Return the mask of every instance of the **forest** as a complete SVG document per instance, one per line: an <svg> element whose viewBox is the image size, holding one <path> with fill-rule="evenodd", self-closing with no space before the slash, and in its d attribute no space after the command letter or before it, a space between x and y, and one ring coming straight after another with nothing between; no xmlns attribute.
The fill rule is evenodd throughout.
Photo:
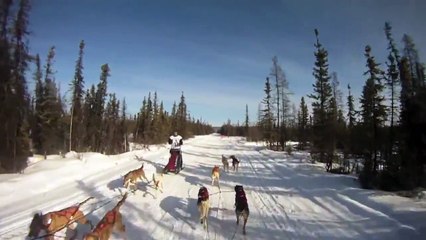
<svg viewBox="0 0 426 240"><path fill-rule="evenodd" d="M99 81L97 85L85 86L84 73L84 54L85 42L76 43L76 57L75 66L69 66L75 68L74 76L70 76L69 96L62 96L58 84L55 80L55 47L51 46L44 61L39 53L29 53L29 32L28 25L31 0L11 1L1 1L0 10L0 79L0 136L5 136L0 139L0 172L18 172L26 167L28 156L35 154L47 155L52 154L64 154L69 151L90 151L108 154L116 154L129 151L129 142L141 143L145 145L165 143L172 132L177 130L185 139L195 135L207 134L214 132L212 126L201 120L192 118L188 112L184 94L174 103L171 110L165 109L156 92L150 93L141 100L140 112L133 115L126 113L126 99L118 100L115 93L108 92L108 78L111 72L110 66L106 63L100 66ZM34 64L35 70L32 74L32 79L27 79L27 74L30 64ZM35 81L35 88L33 92L28 89L28 81Z"/></svg>
<svg viewBox="0 0 426 240"><path fill-rule="evenodd" d="M312 93L301 98L297 108L290 100L289 80L285 76L285 72L278 62L278 57L273 57L271 70L266 79L263 91L265 95L259 107L255 124L250 123L247 104L244 123L232 124L230 120L220 128L220 132L225 135L242 135L253 141L265 141L270 149L291 152L292 147L285 144L289 141L298 141L298 149L310 151L313 160L325 163L327 172L348 173L347 168L332 169L335 162L339 167L349 159L362 159L363 167L359 174L360 184L365 188L376 188L392 191L426 186L426 91L425 64L421 61L413 39L407 34L403 35L402 40L403 46L398 46L393 36L391 23L385 22L382 35L387 41L387 46L383 46L388 52L387 59L382 63L375 59L371 46L365 45L365 69L359 69L365 78L361 96L353 96L350 84L344 88L347 92L345 100L336 72L329 71L328 52L319 39L319 32L316 28L312 72L315 82L312 86ZM309 98L312 102L310 112L305 100Z"/></svg>
<svg viewBox="0 0 426 240"><path fill-rule="evenodd" d="M229 120L220 127L220 134L231 136L245 136L250 141L264 141L271 150L291 152L292 148L285 143L296 140L298 150L309 151L315 161L326 163L328 172L346 173L340 169L333 169L333 163L342 163L346 159L361 158L364 165L358 176L362 187L388 190L409 189L426 186L426 88L425 65L420 59L414 40L407 34L402 36L402 45L397 44L398 40L392 35L392 25L386 21L383 28L383 36L388 45L381 46L388 51L387 59L377 60L374 56L374 49L368 45L364 46L365 68L359 70L365 77L361 96L353 96L350 85L341 87L336 72L329 70L327 44L321 43L319 30L314 30L312 72L314 81L311 94L301 97L300 103L290 102L291 91L288 86L291 79L287 79L277 57L273 57L271 70L267 75L263 89L264 97L260 103L256 119L249 119L248 106L244 106L247 113L243 122L234 124ZM28 0L5 0L0 3L0 134L0 172L18 172L26 167L26 159L33 154L62 154L69 151L90 151L108 154L118 154L129 150L129 141L148 145L164 143L171 132L177 131L185 138L214 132L213 126L204 120L192 118L183 92L170 110L166 109L156 92L150 92L142 98L139 113L128 114L125 99L118 99L116 94L108 91L108 79L113 67L106 63L99 66L99 82L86 87L84 75L84 58L85 42L76 43L76 55L74 76L70 76L68 95L63 95L55 78L55 45L46 53L29 53L29 16L32 2ZM35 81L35 89L29 89L28 81ZM35 72L29 73L30 66L34 66ZM312 102L311 106L306 105L308 99Z"/></svg>

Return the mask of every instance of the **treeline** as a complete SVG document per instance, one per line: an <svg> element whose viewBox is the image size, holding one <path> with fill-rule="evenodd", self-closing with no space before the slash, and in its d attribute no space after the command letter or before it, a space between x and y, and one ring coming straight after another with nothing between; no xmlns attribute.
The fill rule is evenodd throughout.
<svg viewBox="0 0 426 240"><path fill-rule="evenodd" d="M345 102L336 72L329 73L328 52L319 40L319 31L315 30L315 43L313 75L316 81L313 85L313 93L306 96L312 100L312 111L309 112L305 97L301 98L298 109L288 101L288 85L284 74L275 56L273 60L271 73L266 79L264 88L265 96L259 108L257 121L250 125L246 105L246 121L242 126L228 123L222 126L221 133L227 135L245 135L250 140L265 141L271 149L285 150L287 140L299 141L299 148L309 150L314 159L326 163L327 171L333 171L333 163L340 162L345 159L362 158L364 167L359 176L362 186L366 188L379 188L387 190L410 189L421 186L426 186L426 88L425 65L421 61L413 39L406 33L402 38L402 46L398 46L393 37L391 23L385 23L384 36L387 41L387 57L382 64L376 60L371 45L365 45L365 69L360 69L366 78L358 105L349 85L347 87L347 96Z"/></svg>
<svg viewBox="0 0 426 240"><path fill-rule="evenodd" d="M153 98L150 94L144 98L140 112L136 115L129 117L126 107L125 99L119 100L115 94L107 91L109 77L111 70L108 64L101 64L99 82L86 89L83 71L85 41L80 41L74 75L70 84L70 103L67 107L65 96L61 96L61 92L58 84L55 80L55 46L50 47L45 60L41 60L40 54L31 54L28 50L29 39L28 20L30 9L30 0L15 1L11 0L0 1L0 137L0 172L16 172L26 167L27 159L31 154L58 154L70 151L91 151L109 154L116 154L128 151L129 141L145 144L164 143L173 131L177 131L186 138L196 134L205 134L213 132L213 128L206 123L191 117L188 113L183 92L178 105L174 104L171 113L167 112L155 93ZM33 80L35 84L34 92L29 91L26 77L30 64L34 64Z"/></svg>

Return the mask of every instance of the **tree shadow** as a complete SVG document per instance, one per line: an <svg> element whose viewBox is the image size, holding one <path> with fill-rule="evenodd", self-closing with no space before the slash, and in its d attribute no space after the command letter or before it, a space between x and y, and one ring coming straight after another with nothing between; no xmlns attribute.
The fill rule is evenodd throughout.
<svg viewBox="0 0 426 240"><path fill-rule="evenodd" d="M183 199L172 196L168 196L162 200L160 204L160 206L163 210L176 219L176 220L185 222L185 223L193 229L195 229L195 225L193 221L191 221L193 215L194 217L197 213L196 205L192 205L195 207L191 207L191 206L188 201L188 203L186 207L182 200ZM189 213L191 217L186 217L180 212L184 212Z"/></svg>

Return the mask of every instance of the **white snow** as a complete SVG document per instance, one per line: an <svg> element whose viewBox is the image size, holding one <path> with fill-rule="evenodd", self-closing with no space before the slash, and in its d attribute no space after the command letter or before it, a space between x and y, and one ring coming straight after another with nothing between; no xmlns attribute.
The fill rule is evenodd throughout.
<svg viewBox="0 0 426 240"><path fill-rule="evenodd" d="M385 192L360 189L355 177L325 173L322 164L311 164L308 153L294 151L292 155L266 150L261 144L249 143L238 137L224 137L214 135L200 136L185 141L182 148L185 168L180 174L170 173L164 176L164 193L155 193L151 183L139 182L137 191L129 196L121 209L126 227L127 239L331 239L423 239L426 235L426 200L415 200L401 197ZM90 196L96 197L80 208L95 225L121 198L122 175L140 166L142 156L147 177L151 179L154 172L166 165L169 154L167 146L161 145L109 157L98 153L67 153L63 159L60 155L50 156L45 160L34 161L22 174L0 174L0 239L25 239L33 213L57 210L76 204ZM234 211L234 196L233 187L237 184L245 185L250 211L246 235L242 235L242 225L237 226ZM239 172L221 172L221 194L217 186L211 186L211 168L215 165L221 165L221 154L236 155L241 161ZM209 189L211 206L208 231L204 230L199 221L196 200L200 185L205 185ZM88 226L78 226L78 240L90 230ZM69 233L62 231L56 234L56 239L61 239ZM122 239L122 235L114 233L111 239Z"/></svg>

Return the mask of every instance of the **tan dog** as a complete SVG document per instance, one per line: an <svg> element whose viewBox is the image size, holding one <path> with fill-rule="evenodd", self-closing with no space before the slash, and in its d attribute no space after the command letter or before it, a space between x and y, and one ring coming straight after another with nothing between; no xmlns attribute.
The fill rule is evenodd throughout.
<svg viewBox="0 0 426 240"><path fill-rule="evenodd" d="M123 224L123 220L122 216L120 212L120 208L125 201L127 197L127 192L113 209L107 212L101 220L91 232L85 235L84 240L108 240L114 230L115 230L123 234L125 233L125 225Z"/></svg>
<svg viewBox="0 0 426 240"><path fill-rule="evenodd" d="M153 180L154 186L157 191L163 192L163 173L158 173L160 174L153 173Z"/></svg>
<svg viewBox="0 0 426 240"><path fill-rule="evenodd" d="M214 182L217 182L218 186L220 186L219 182L220 174L220 170L219 166L215 165L212 170L212 176L211 174L212 180L212 185L214 185Z"/></svg>
<svg viewBox="0 0 426 240"><path fill-rule="evenodd" d="M143 177L148 183L149 181L145 174L144 168L144 164L142 164L142 166L140 168L133 170L129 172L125 175L124 176L123 186L127 189L128 189L130 185L133 185L133 187L136 187L136 183L138 179L143 180ZM134 190L136 190L135 188Z"/></svg>
<svg viewBox="0 0 426 240"><path fill-rule="evenodd" d="M230 172L229 171L229 165L228 158L226 158L223 154L222 157L222 162L224 171Z"/></svg>
<svg viewBox="0 0 426 240"><path fill-rule="evenodd" d="M200 187L198 194L198 199L197 204L200 215L200 223L203 224L203 228L208 228L208 216L210 207L209 198L209 194L207 188L203 186L204 187Z"/></svg>
<svg viewBox="0 0 426 240"><path fill-rule="evenodd" d="M70 207L57 211L49 212L45 214L35 214L30 224L30 228L29 232L28 237L33 238L40 238L39 235L42 230L44 231L44 235L40 236L47 240L53 240L56 232L60 231L65 228L69 229L74 230L75 226L71 226L76 222L80 224L89 224L93 228L92 224L79 209L82 205L94 197L90 197L75 206ZM75 238L77 234L77 230L75 230L73 235L71 239Z"/></svg>

